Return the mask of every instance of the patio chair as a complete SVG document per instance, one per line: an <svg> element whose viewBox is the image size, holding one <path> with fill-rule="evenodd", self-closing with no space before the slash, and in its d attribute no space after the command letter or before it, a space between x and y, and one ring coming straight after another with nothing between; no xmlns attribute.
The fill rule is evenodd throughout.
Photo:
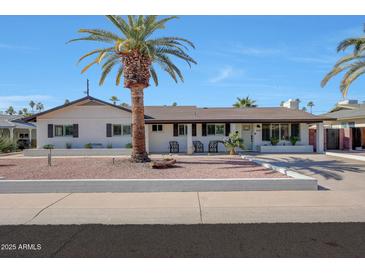
<svg viewBox="0 0 365 274"><path fill-rule="evenodd" d="M209 142L208 151L210 153L218 153L218 143L220 142L216 141L211 141Z"/></svg>
<svg viewBox="0 0 365 274"><path fill-rule="evenodd" d="M202 142L198 141L193 141L194 151L196 153L203 153L204 151L204 146Z"/></svg>
<svg viewBox="0 0 365 274"><path fill-rule="evenodd" d="M169 147L170 153L179 153L179 143L176 141L169 141Z"/></svg>

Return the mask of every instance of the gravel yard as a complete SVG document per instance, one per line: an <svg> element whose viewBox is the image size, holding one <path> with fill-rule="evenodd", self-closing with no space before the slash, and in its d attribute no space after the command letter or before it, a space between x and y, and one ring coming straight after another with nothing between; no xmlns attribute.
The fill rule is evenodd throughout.
<svg viewBox="0 0 365 274"><path fill-rule="evenodd" d="M0 158L0 178L9 179L132 179L160 179L213 178L285 178L286 176L280 173L242 159L238 156L178 156L174 157L177 161L176 167L167 169L151 169L148 163L142 164L133 164L125 157L116 157L113 165L113 158L109 157L87 157L75 158L71 157L57 158L53 158L51 168L47 163L47 158ZM152 157L152 159L162 159L160 158Z"/></svg>

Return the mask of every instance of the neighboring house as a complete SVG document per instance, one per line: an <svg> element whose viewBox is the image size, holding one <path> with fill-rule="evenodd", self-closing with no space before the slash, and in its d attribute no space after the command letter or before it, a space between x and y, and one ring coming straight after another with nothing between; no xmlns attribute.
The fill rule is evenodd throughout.
<svg viewBox="0 0 365 274"><path fill-rule="evenodd" d="M356 100L345 100L339 102L333 110L323 115L330 118L334 118L337 120L331 121L327 121L325 124L325 141L327 150L328 149L353 150L358 149L365 149L365 103L360 103Z"/></svg>
<svg viewBox="0 0 365 274"><path fill-rule="evenodd" d="M309 143L308 125L315 123L319 130L323 131L323 122L327 118L313 115L298 109L298 103L294 100L289 100L284 107L244 108L223 107L201 108L194 106L145 106L146 140L147 151L151 153L164 153L169 152L169 141L178 141L180 148L180 152L192 153L193 147L192 142L196 140L202 142L206 152L210 141L221 140L233 131L238 131L244 140L246 150L260 151L261 147L270 146L270 137L277 137L280 141L276 149L282 148L284 153L290 146L289 136L296 135L299 139L297 147L303 146L308 152L308 147L313 150ZM90 143L97 147L104 147L122 148L131 142L131 112L129 108L117 106L90 96L69 103L37 114L24 119L28 121L37 122L37 148L41 148L47 144L51 144L58 148L65 148L68 143L74 148L82 148L86 144ZM225 151L224 145L219 144L219 151ZM323 143L323 133L320 137L319 143Z"/></svg>
<svg viewBox="0 0 365 274"><path fill-rule="evenodd" d="M28 140L34 147L36 143L36 124L32 123L22 120L23 116L19 115L8 115L0 114L0 136L5 136L10 138L16 142L20 139L24 140Z"/></svg>

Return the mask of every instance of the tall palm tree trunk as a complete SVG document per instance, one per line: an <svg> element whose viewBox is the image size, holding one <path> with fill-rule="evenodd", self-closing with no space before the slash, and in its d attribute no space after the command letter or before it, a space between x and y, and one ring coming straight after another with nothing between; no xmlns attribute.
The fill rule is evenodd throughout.
<svg viewBox="0 0 365 274"><path fill-rule="evenodd" d="M146 152L145 135L144 111L143 87L131 87L131 96L132 118L132 150L131 161L138 163L146 162L150 161Z"/></svg>

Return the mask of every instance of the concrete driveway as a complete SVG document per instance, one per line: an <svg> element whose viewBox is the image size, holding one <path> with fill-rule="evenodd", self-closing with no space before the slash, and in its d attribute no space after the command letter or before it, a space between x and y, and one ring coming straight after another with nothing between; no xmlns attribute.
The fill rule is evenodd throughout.
<svg viewBox="0 0 365 274"><path fill-rule="evenodd" d="M281 167L286 167L294 170L306 175L317 178L320 189L324 190L341 191L339 190L348 191L352 191L365 190L365 162L361 161L329 156L322 154L260 154L252 156Z"/></svg>

